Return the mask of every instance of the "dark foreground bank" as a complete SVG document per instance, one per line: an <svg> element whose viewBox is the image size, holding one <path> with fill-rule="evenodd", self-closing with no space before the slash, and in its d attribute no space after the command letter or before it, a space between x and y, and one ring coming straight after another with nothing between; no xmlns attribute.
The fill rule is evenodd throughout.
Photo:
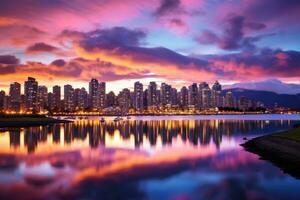
<svg viewBox="0 0 300 200"><path fill-rule="evenodd" d="M9 115L0 115L0 128L13 127L21 127L40 126L47 125L57 123L67 123L71 121L65 120L60 120L49 117L47 117L43 115L13 115L15 116Z"/></svg>
<svg viewBox="0 0 300 200"><path fill-rule="evenodd" d="M255 138L241 145L248 151L254 153L260 156L264 160L268 160L277 166L281 168L284 172L289 174L299 179L300 179L300 127L298 124L295 128L282 132L260 137Z"/></svg>

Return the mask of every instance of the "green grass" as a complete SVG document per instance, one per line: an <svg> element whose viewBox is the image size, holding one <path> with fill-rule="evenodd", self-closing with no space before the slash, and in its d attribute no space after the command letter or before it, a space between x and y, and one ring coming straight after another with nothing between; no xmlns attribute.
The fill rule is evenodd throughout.
<svg viewBox="0 0 300 200"><path fill-rule="evenodd" d="M297 127L286 131L280 133L274 134L274 136L281 137L282 137L295 140L300 141L300 126Z"/></svg>

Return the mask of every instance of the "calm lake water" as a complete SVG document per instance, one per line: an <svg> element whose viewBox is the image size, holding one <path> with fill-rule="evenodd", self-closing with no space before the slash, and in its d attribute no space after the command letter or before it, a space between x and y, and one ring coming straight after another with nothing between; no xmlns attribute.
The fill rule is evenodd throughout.
<svg viewBox="0 0 300 200"><path fill-rule="evenodd" d="M27 200L42 199L56 200L61 199L78 199L82 200L97 199L170 199L174 200L193 199L217 200L252 199L300 199L300 181L284 173L270 162L261 160L257 155L246 152L240 145L245 137L250 138L291 128L300 119L300 115L243 115L241 116L201 116L133 117L129 120L114 122L111 118L107 118L105 123L101 123L98 117L92 117L87 120L78 120L73 123L47 126L16 129L0 130L0 199L6 200L15 199Z"/></svg>

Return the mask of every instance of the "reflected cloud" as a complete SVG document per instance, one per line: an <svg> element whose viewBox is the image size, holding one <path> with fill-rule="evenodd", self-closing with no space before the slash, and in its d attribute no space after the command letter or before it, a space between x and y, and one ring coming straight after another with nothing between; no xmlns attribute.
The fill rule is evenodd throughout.
<svg viewBox="0 0 300 200"><path fill-rule="evenodd" d="M245 135L255 135L290 127L293 123L289 121L246 121L224 120L170 120L148 121L130 120L119 124L109 120L104 124L96 120L82 120L69 124L8 130L0 133L0 140L3 147L0 151L0 199L19 199L24 195L29 199L95 199L101 197L105 199L151 199L149 192L142 182L155 180L166 181L181 174L192 173L196 178L200 173L209 174L213 173L217 177L213 185L209 182L205 182L194 188L194 193L184 194L174 191L174 199L197 199L201 198L208 199L219 199L247 197L261 197L254 187L252 191L244 191L246 186L244 182L239 185L238 181L245 181L253 184L259 180L275 180L284 178L283 173L268 163L259 160L256 155L243 151L239 145ZM226 180L233 174L239 176L241 180ZM214 196L216 190L221 190L220 195ZM232 194L236 186L238 194Z"/></svg>

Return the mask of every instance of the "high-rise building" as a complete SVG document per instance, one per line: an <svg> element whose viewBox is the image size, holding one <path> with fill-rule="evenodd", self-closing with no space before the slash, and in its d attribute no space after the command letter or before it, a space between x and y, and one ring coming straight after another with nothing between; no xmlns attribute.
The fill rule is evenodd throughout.
<svg viewBox="0 0 300 200"><path fill-rule="evenodd" d="M171 100L171 105L176 106L174 105L178 105L178 93L176 88L171 88L171 92L170 96Z"/></svg>
<svg viewBox="0 0 300 200"><path fill-rule="evenodd" d="M209 84L206 82L201 82L199 85L199 90L208 89L209 89Z"/></svg>
<svg viewBox="0 0 300 200"><path fill-rule="evenodd" d="M233 95L231 91L228 91L225 95L225 107L231 108L235 107L234 104L234 99Z"/></svg>
<svg viewBox="0 0 300 200"><path fill-rule="evenodd" d="M134 107L137 112L141 112L143 109L143 84L139 82L135 82L134 85Z"/></svg>
<svg viewBox="0 0 300 200"><path fill-rule="evenodd" d="M250 101L247 97L243 96L242 95L239 99L238 104L238 108L243 111L245 111L249 109L250 107Z"/></svg>
<svg viewBox="0 0 300 200"><path fill-rule="evenodd" d="M211 106L211 90L208 88L204 88L200 90L199 90L201 101L200 99L201 103L201 107L205 109L210 108Z"/></svg>
<svg viewBox="0 0 300 200"><path fill-rule="evenodd" d="M48 88L45 86L38 86L38 107L40 111L45 110L48 106Z"/></svg>
<svg viewBox="0 0 300 200"><path fill-rule="evenodd" d="M169 85L165 83L163 83L161 84L160 93L160 103L163 107L167 105L171 105L171 91L172 87Z"/></svg>
<svg viewBox="0 0 300 200"><path fill-rule="evenodd" d="M86 90L84 89L86 88L77 88L76 90L75 88L74 95L74 103L76 110L80 110L81 111L85 110L88 106L88 94Z"/></svg>
<svg viewBox="0 0 300 200"><path fill-rule="evenodd" d="M197 107L198 107L199 100L197 99L199 99L198 94L198 88L196 83L193 83L193 84L189 86L188 91L188 105L196 108Z"/></svg>
<svg viewBox="0 0 300 200"><path fill-rule="evenodd" d="M49 92L47 95L48 107L48 111L53 112L54 110L54 96L52 92Z"/></svg>
<svg viewBox="0 0 300 200"><path fill-rule="evenodd" d="M212 87L212 90L217 91L221 91L222 89L222 88L221 84L217 81L216 80Z"/></svg>
<svg viewBox="0 0 300 200"><path fill-rule="evenodd" d="M213 90L211 90L211 106L214 107L222 107L222 104L221 91Z"/></svg>
<svg viewBox="0 0 300 200"><path fill-rule="evenodd" d="M72 86L70 85L65 85L64 88L64 110L69 112L73 112L75 108L74 101L74 90Z"/></svg>
<svg viewBox="0 0 300 200"><path fill-rule="evenodd" d="M10 100L9 106L11 111L19 112L21 108L21 84L16 82L15 82L11 84L10 83L10 88L9 92Z"/></svg>
<svg viewBox="0 0 300 200"><path fill-rule="evenodd" d="M116 94L115 96L114 92L110 91L107 95L107 99L106 104L107 107L115 107L116 105Z"/></svg>
<svg viewBox="0 0 300 200"><path fill-rule="evenodd" d="M25 81L24 87L25 85L25 90L24 88L25 94L26 110L29 111L33 112L37 112L38 104L38 100L37 96L38 90L38 83L35 79L35 78L30 77L29 76L27 81Z"/></svg>
<svg viewBox="0 0 300 200"><path fill-rule="evenodd" d="M98 88L98 93L99 103L99 107L100 109L104 109L106 104L106 83L104 82L100 82Z"/></svg>
<svg viewBox="0 0 300 200"><path fill-rule="evenodd" d="M123 114L124 114L128 113L130 106L130 90L126 88L122 90L118 96L119 96L118 101L119 99L119 105Z"/></svg>
<svg viewBox="0 0 300 200"><path fill-rule="evenodd" d="M202 108L209 108L209 100L210 96L209 96L210 91L208 90L210 90L209 85L207 82L201 82L199 85L199 91L198 89L199 94L198 99L199 107Z"/></svg>
<svg viewBox="0 0 300 200"><path fill-rule="evenodd" d="M148 87L147 96L147 103L148 109L153 109L157 108L158 102L157 86L155 82L150 82Z"/></svg>
<svg viewBox="0 0 300 200"><path fill-rule="evenodd" d="M147 108L148 108L148 89L145 89L144 93L143 94L143 105L144 109Z"/></svg>
<svg viewBox="0 0 300 200"><path fill-rule="evenodd" d="M54 107L52 107L55 112L56 110L56 112L61 110L61 87L59 86L54 86L53 89L53 101L52 106Z"/></svg>
<svg viewBox="0 0 300 200"><path fill-rule="evenodd" d="M182 108L186 108L188 105L188 90L185 86L181 88L179 96L179 101L180 105Z"/></svg>
<svg viewBox="0 0 300 200"><path fill-rule="evenodd" d="M91 79L91 81L89 83L89 92L90 108L95 111L96 110L98 110L99 103L99 99L98 95L99 91L98 92L99 84L99 83L97 79Z"/></svg>
<svg viewBox="0 0 300 200"><path fill-rule="evenodd" d="M0 112L3 112L5 110L4 107L5 95L5 91L1 90L0 93Z"/></svg>

